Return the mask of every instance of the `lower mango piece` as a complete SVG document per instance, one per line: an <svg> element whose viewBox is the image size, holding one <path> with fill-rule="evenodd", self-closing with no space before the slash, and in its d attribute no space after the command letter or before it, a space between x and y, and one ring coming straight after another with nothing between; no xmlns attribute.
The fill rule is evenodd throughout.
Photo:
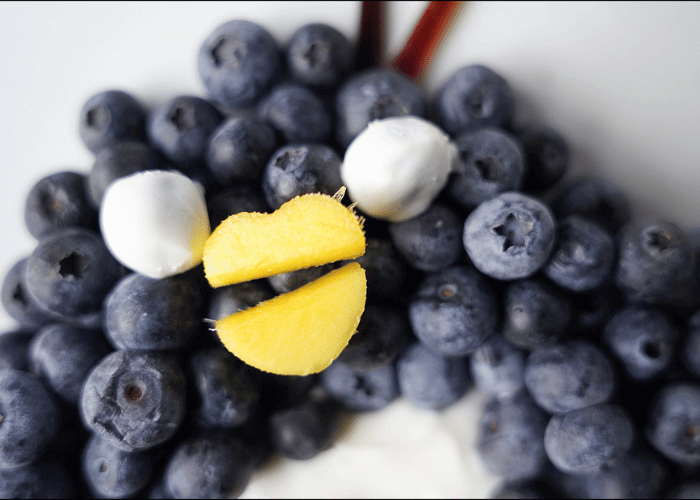
<svg viewBox="0 0 700 500"><path fill-rule="evenodd" d="M306 375L320 372L328 366L343 350L356 330L365 307L366 295L366 282L365 271L356 263L350 263L325 275L309 284L229 316L216 322L216 330L222 342L229 351L247 364L264 371L282 375Z"/></svg>

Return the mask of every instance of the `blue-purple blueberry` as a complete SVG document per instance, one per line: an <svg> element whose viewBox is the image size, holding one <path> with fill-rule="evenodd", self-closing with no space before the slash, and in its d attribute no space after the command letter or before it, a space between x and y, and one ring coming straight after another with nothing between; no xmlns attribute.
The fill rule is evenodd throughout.
<svg viewBox="0 0 700 500"><path fill-rule="evenodd" d="M286 55L287 71L292 79L302 84L321 89L327 89L335 87L341 83L351 70L354 62L354 52L352 44L340 31L330 25L321 23L313 23L302 26L292 36L286 48Z"/></svg>
<svg viewBox="0 0 700 500"><path fill-rule="evenodd" d="M482 345L475 350L470 358L470 373L477 388L501 401L506 401L511 399L525 388L524 376L526 352L516 347L505 339L502 334L494 334L487 338Z"/></svg>
<svg viewBox="0 0 700 500"><path fill-rule="evenodd" d="M369 369L356 368L336 360L327 368L320 373L321 384L332 398L338 401L347 409L353 411L373 411L382 409L399 396L399 391L396 373L393 363L385 364L377 368Z"/></svg>
<svg viewBox="0 0 700 500"><path fill-rule="evenodd" d="M517 132L517 136L525 152L525 158L527 167L522 188L525 192L543 192L555 185L564 175L567 171L569 166L570 150L567 142L558 132L549 127L543 125L530 123L520 128Z"/></svg>
<svg viewBox="0 0 700 500"><path fill-rule="evenodd" d="M146 141L146 125L147 111L143 104L132 95L121 90L108 90L91 96L85 103L80 111L79 130L81 140L90 151L96 154L106 147L111 146L118 142L129 140Z"/></svg>
<svg viewBox="0 0 700 500"><path fill-rule="evenodd" d="M47 312L38 306L27 291L26 286L26 267L28 256L17 261L10 269L5 276L2 286L1 294L2 304L7 313L22 327L28 329L37 329L49 323L51 319Z"/></svg>
<svg viewBox="0 0 700 500"><path fill-rule="evenodd" d="M271 440L276 452L284 457L296 460L308 460L329 448L332 444L336 432L338 417L337 405L332 404L332 401L318 401L310 400L293 407L279 410L271 414L269 421L269 429Z"/></svg>
<svg viewBox="0 0 700 500"><path fill-rule="evenodd" d="M325 142L332 134L332 116L330 111L318 95L309 89L297 83L283 83L274 87L261 101L258 105L258 115L269 123L277 132L285 143L297 144L304 143L318 143Z"/></svg>

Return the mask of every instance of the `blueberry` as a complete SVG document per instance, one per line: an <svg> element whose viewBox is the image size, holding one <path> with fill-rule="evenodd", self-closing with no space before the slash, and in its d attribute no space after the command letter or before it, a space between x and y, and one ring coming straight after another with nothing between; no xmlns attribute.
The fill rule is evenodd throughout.
<svg viewBox="0 0 700 500"><path fill-rule="evenodd" d="M80 173L71 171L60 171L44 177L34 184L26 198L24 215L26 227L35 238L40 240L56 230L77 226L90 229L96 228L97 218L97 212L90 203L86 188L86 176Z"/></svg>
<svg viewBox="0 0 700 500"><path fill-rule="evenodd" d="M299 195L318 192L330 195L335 194L342 186L340 175L341 158L331 147L321 144L297 144L280 147L270 158L263 172L262 187L268 205L274 209L278 208L284 203Z"/></svg>
<svg viewBox="0 0 700 500"><path fill-rule="evenodd" d="M677 464L684 466L697 468L700 464L700 386L696 383L686 382L666 385L656 394L650 406L648 419L645 431L646 437L653 447L668 459Z"/></svg>
<svg viewBox="0 0 700 500"><path fill-rule="evenodd" d="M273 298L274 294L270 288L266 280L260 279L219 288L213 290L206 318L216 321L224 318L234 313L256 305L261 302Z"/></svg>
<svg viewBox="0 0 700 500"><path fill-rule="evenodd" d="M267 280L275 292L279 294L289 292L307 284L319 278L336 268L335 263L312 267L275 275L268 277Z"/></svg>
<svg viewBox="0 0 700 500"><path fill-rule="evenodd" d="M552 202L551 207L556 217L560 219L572 214L578 214L597 221L613 234L617 233L619 229L631 220L631 210L629 202L626 196L618 186L612 182L595 176L587 176L569 182Z"/></svg>
<svg viewBox="0 0 700 500"><path fill-rule="evenodd" d="M222 185L232 185L240 181L257 181L265 164L277 147L275 132L271 125L263 120L253 116L236 116L225 119L210 137L205 157L207 166L216 181Z"/></svg>
<svg viewBox="0 0 700 500"><path fill-rule="evenodd" d="M209 96L224 106L231 109L244 108L252 105L271 87L281 69L281 54L277 43L270 33L260 25L244 20L234 20L225 23L216 28L203 43L198 53L198 71L203 84Z"/></svg>
<svg viewBox="0 0 700 500"><path fill-rule="evenodd" d="M624 305L624 300L619 289L610 282L590 292L573 294L570 296L573 309L573 315L567 332L574 336L590 337L599 333L615 311Z"/></svg>
<svg viewBox="0 0 700 500"><path fill-rule="evenodd" d="M409 306L409 317L413 331L423 344L437 353L448 356L463 356L471 353L483 343L485 339L495 332L498 315L495 293L487 279L475 270L464 266L455 266L442 271L431 273L422 282Z"/></svg>
<svg viewBox="0 0 700 500"><path fill-rule="evenodd" d="M600 287L611 278L616 259L616 247L614 237L602 226L596 222L577 215L571 215L557 222L556 229L556 242L549 259L542 269L544 274L555 283L563 288L575 292L588 292Z"/></svg>
<svg viewBox="0 0 700 500"><path fill-rule="evenodd" d="M334 438L338 420L337 410L328 402L307 401L299 405L274 412L271 416L269 422L269 430L275 451L282 456L296 460L307 460L314 457L331 446Z"/></svg>
<svg viewBox="0 0 700 500"><path fill-rule="evenodd" d="M530 499L535 500L547 498L544 494L531 484L533 481L525 480L523 481L503 481L489 496L489 498L496 499L516 499L525 500Z"/></svg>
<svg viewBox="0 0 700 500"><path fill-rule="evenodd" d="M40 241L38 245L28 259L25 270L26 288L33 301L42 308L54 314L73 317L99 312L103 300L112 286L121 276L122 268L110 253L99 234L80 228L68 228L53 233Z"/></svg>
<svg viewBox="0 0 700 500"><path fill-rule="evenodd" d="M145 141L146 137L145 127L147 112L146 108L132 95L120 90L109 90L94 95L87 100L83 106L80 113L79 130L82 141L89 150L96 154L105 147L111 146L120 141L131 140Z"/></svg>
<svg viewBox="0 0 700 500"><path fill-rule="evenodd" d="M354 62L353 58L354 54L353 47L346 37L332 26L320 23L306 24L293 34L286 50L287 69L292 79L303 84L324 89L335 87L345 78L352 68Z"/></svg>
<svg viewBox="0 0 700 500"><path fill-rule="evenodd" d="M376 368L394 361L400 349L408 338L408 326L403 317L398 311L388 308L368 304L363 313L356 332L351 338L348 344L338 357L339 361L348 365L364 369Z"/></svg>
<svg viewBox="0 0 700 500"><path fill-rule="evenodd" d="M81 417L84 425L122 450L129 451L146 450L166 441L175 434L185 415L185 377L174 354L155 351L121 350L107 355L93 369L84 383L80 404Z"/></svg>
<svg viewBox="0 0 700 500"><path fill-rule="evenodd" d="M152 145L177 167L188 173L196 167L204 165L210 137L219 126L223 118L220 112L209 102L201 98L193 96L179 96L172 99L164 105L153 112L149 117L147 129L149 139Z"/></svg>
<svg viewBox="0 0 700 500"><path fill-rule="evenodd" d="M31 344L30 353L31 367L33 372L43 377L47 383L60 398L72 405L78 404L83 383L91 370L99 361L111 351L101 331L80 329L70 325L57 323L46 326L37 332Z"/></svg>
<svg viewBox="0 0 700 500"><path fill-rule="evenodd" d="M466 393L470 383L467 360L460 357L448 357L437 354L418 342L414 343L402 351L396 362L396 370L400 393L417 407L435 411L442 410L454 404Z"/></svg>
<svg viewBox="0 0 700 500"><path fill-rule="evenodd" d="M616 386L615 374L611 363L604 352L592 343L582 339L535 349L527 358L524 375L525 384L534 401L544 410L551 414L559 414L610 401Z"/></svg>
<svg viewBox="0 0 700 500"><path fill-rule="evenodd" d="M621 229L619 239L619 258L614 280L629 302L656 304L665 304L691 307L698 304L695 252L692 245L681 229L672 222L665 221L643 222L629 223Z"/></svg>
<svg viewBox="0 0 700 500"><path fill-rule="evenodd" d="M522 349L531 350L556 343L566 329L570 322L572 314L572 307L568 298L544 281L534 278L510 282L505 290L504 302L503 334L510 343Z"/></svg>
<svg viewBox="0 0 700 500"><path fill-rule="evenodd" d="M620 360L626 373L632 380L643 382L652 380L660 376L670 365L674 357L674 345L678 336L677 331L664 314L650 307L626 306L616 311L605 326L602 339L615 357Z"/></svg>
<svg viewBox="0 0 700 500"><path fill-rule="evenodd" d="M29 258L22 258L13 265L7 273L3 281L1 294L3 306L9 315L21 326L28 329L36 329L49 323L51 320L47 313L38 306L27 291L26 286L26 265Z"/></svg>
<svg viewBox="0 0 700 500"><path fill-rule="evenodd" d="M66 468L61 464L53 460L46 460L42 458L34 463L8 469L0 468L0 498L13 499L44 499L48 498L59 499L72 499L77 498L75 485Z"/></svg>
<svg viewBox="0 0 700 500"><path fill-rule="evenodd" d="M0 469L16 467L29 464L40 457L57 434L61 423L61 410L53 395L37 377L27 372L13 369L0 369Z"/></svg>
<svg viewBox="0 0 700 500"><path fill-rule="evenodd" d="M512 191L520 189L525 172L526 165L524 151L517 138L506 131L493 127L483 127L475 130L469 130L458 135L454 142L457 148L460 160L449 181L448 190L452 197L463 206L471 210L480 203L504 191Z"/></svg>
<svg viewBox="0 0 700 500"><path fill-rule="evenodd" d="M109 441L102 439L98 434L93 434L87 443L82 455L82 465L83 477L94 494L103 498L125 498L133 496L143 489L151 479L152 471L151 457L145 452L128 452L113 446Z"/></svg>
<svg viewBox="0 0 700 500"><path fill-rule="evenodd" d="M103 148L97 155L87 179L87 188L90 201L95 207L99 207L104 192L109 184L117 179L139 171L149 170L157 168L157 159L153 150L144 142L130 140L116 143L108 147Z"/></svg>
<svg viewBox="0 0 700 500"><path fill-rule="evenodd" d="M517 136L524 150L527 167L522 189L527 192L542 192L554 186L564 175L567 171L569 166L570 152L567 142L559 133L549 127L537 124L528 124L518 130Z"/></svg>
<svg viewBox="0 0 700 500"><path fill-rule="evenodd" d="M395 247L411 266L422 271L437 271L454 265L463 255L462 235L463 225L454 212L445 206L433 204L426 211L414 218L399 222L389 224L389 233Z"/></svg>
<svg viewBox="0 0 700 500"><path fill-rule="evenodd" d="M510 343L500 334L494 334L487 338L481 346L476 349L470 358L470 368L472 377L477 388L484 392L493 396L499 400L506 401L525 389L524 374L526 353Z"/></svg>
<svg viewBox="0 0 700 500"><path fill-rule="evenodd" d="M355 259L365 271L367 282L367 295L369 299L387 299L396 297L401 290L407 275L406 267L398 255L391 241L382 238L366 237L366 243L365 254Z"/></svg>
<svg viewBox="0 0 700 500"><path fill-rule="evenodd" d="M405 76L395 71L384 68L371 68L355 74L346 79L337 92L335 104L337 118L336 129L337 140L343 147L347 147L352 141L371 121L385 118L409 115L424 117L427 112L427 101L422 89Z"/></svg>
<svg viewBox="0 0 700 500"><path fill-rule="evenodd" d="M352 411L374 411L383 408L397 398L399 394L396 372L393 364L389 363L373 369L363 369L350 366L336 360L327 368L320 373L321 383L331 397L342 403L345 408Z"/></svg>
<svg viewBox="0 0 700 500"><path fill-rule="evenodd" d="M260 396L259 391L249 375L247 366L221 346L215 348L196 352L189 361L193 380L199 399L195 417L199 428L232 428L240 426L251 418Z"/></svg>
<svg viewBox="0 0 700 500"><path fill-rule="evenodd" d="M294 83L283 83L273 88L269 94L262 99L258 106L258 114L270 123L286 143L316 143L325 142L332 134L332 118L329 110L321 99L312 91L301 85Z"/></svg>
<svg viewBox="0 0 700 500"><path fill-rule="evenodd" d="M270 210L261 192L258 187L249 184L241 183L234 186L229 187L215 194L209 198L207 203L210 223L212 229L215 229L220 223L231 215L243 212L256 212L265 213Z"/></svg>
<svg viewBox="0 0 700 500"><path fill-rule="evenodd" d="M182 348L201 325L200 311L202 300L200 289L196 281L189 276L179 275L167 278L155 279L137 273L133 273L121 279L110 292L105 301L105 335L116 349L142 349L173 350Z"/></svg>
<svg viewBox="0 0 700 500"><path fill-rule="evenodd" d="M251 375L256 384L260 389L261 397L258 405L258 409L263 408L267 410L273 411L298 405L307 400L310 394L319 384L320 375L314 374L303 376L279 375L261 371L249 366Z"/></svg>
<svg viewBox="0 0 700 500"><path fill-rule="evenodd" d="M617 405L600 404L552 416L545 430L544 445L548 457L559 470L572 474L587 474L596 472L605 464L624 455L630 448L636 435L629 417L623 408Z"/></svg>
<svg viewBox="0 0 700 500"><path fill-rule="evenodd" d="M504 192L480 204L473 210L465 221L463 237L464 246L472 262L479 271L493 278L501 280L513 280L530 276L542 267L549 257L555 242L555 225L553 217L547 205L537 199L518 192Z"/></svg>
<svg viewBox="0 0 700 500"><path fill-rule="evenodd" d="M164 477L167 491L175 498L236 498L246 489L252 472L252 454L246 445L239 439L224 431L205 431L197 434L178 445L166 466Z"/></svg>
<svg viewBox="0 0 700 500"><path fill-rule="evenodd" d="M700 312L697 312L688 319L688 331L684 341L683 347L681 353L683 363L690 373L698 379L700 379Z"/></svg>
<svg viewBox="0 0 700 500"><path fill-rule="evenodd" d="M475 64L462 67L454 72L438 92L435 105L437 121L445 131L454 136L466 130L486 126L504 127L510 124L514 113L514 97L509 85L505 79L491 69L482 65Z"/></svg>
<svg viewBox="0 0 700 500"><path fill-rule="evenodd" d="M503 401L493 398L489 399L483 410L479 423L476 447L484 465L490 472L498 475L509 481L531 479L537 476L543 471L547 461L543 444L547 415L538 408L525 392L521 392L509 401Z"/></svg>
<svg viewBox="0 0 700 500"><path fill-rule="evenodd" d="M13 369L23 371L29 371L29 349L35 333L34 331L18 329L16 330L9 330L0 334L0 369Z"/></svg>

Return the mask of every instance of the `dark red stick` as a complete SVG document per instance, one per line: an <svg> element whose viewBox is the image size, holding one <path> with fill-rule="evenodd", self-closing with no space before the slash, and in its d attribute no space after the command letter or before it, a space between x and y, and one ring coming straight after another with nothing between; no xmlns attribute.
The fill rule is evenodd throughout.
<svg viewBox="0 0 700 500"><path fill-rule="evenodd" d="M436 50L463 3L459 1L431 1L425 10L401 52L393 62L392 67L410 78L418 79L423 77L431 61Z"/></svg>
<svg viewBox="0 0 700 500"><path fill-rule="evenodd" d="M355 70L358 71L369 67L383 64L384 42L384 6L382 1L363 1L360 28L357 49Z"/></svg>

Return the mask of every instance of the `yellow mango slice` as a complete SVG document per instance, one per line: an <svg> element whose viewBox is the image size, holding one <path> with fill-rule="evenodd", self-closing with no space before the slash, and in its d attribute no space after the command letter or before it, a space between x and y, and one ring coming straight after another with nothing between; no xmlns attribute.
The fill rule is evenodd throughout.
<svg viewBox="0 0 700 500"><path fill-rule="evenodd" d="M209 237L204 247L203 262L206 276L212 288L233 284L361 256L365 250L365 238L362 226L362 219L338 201L345 190L341 190L335 197L318 193L299 196L285 203L272 214L252 213L234 214L222 222Z"/></svg>
<svg viewBox="0 0 700 500"><path fill-rule="evenodd" d="M365 306L366 296L366 282L365 271L355 262L335 270L297 289L233 314L216 322L215 327L222 342L229 351L246 363L261 370L282 375L306 375L319 372L329 366L347 345L351 337L355 333Z"/></svg>

